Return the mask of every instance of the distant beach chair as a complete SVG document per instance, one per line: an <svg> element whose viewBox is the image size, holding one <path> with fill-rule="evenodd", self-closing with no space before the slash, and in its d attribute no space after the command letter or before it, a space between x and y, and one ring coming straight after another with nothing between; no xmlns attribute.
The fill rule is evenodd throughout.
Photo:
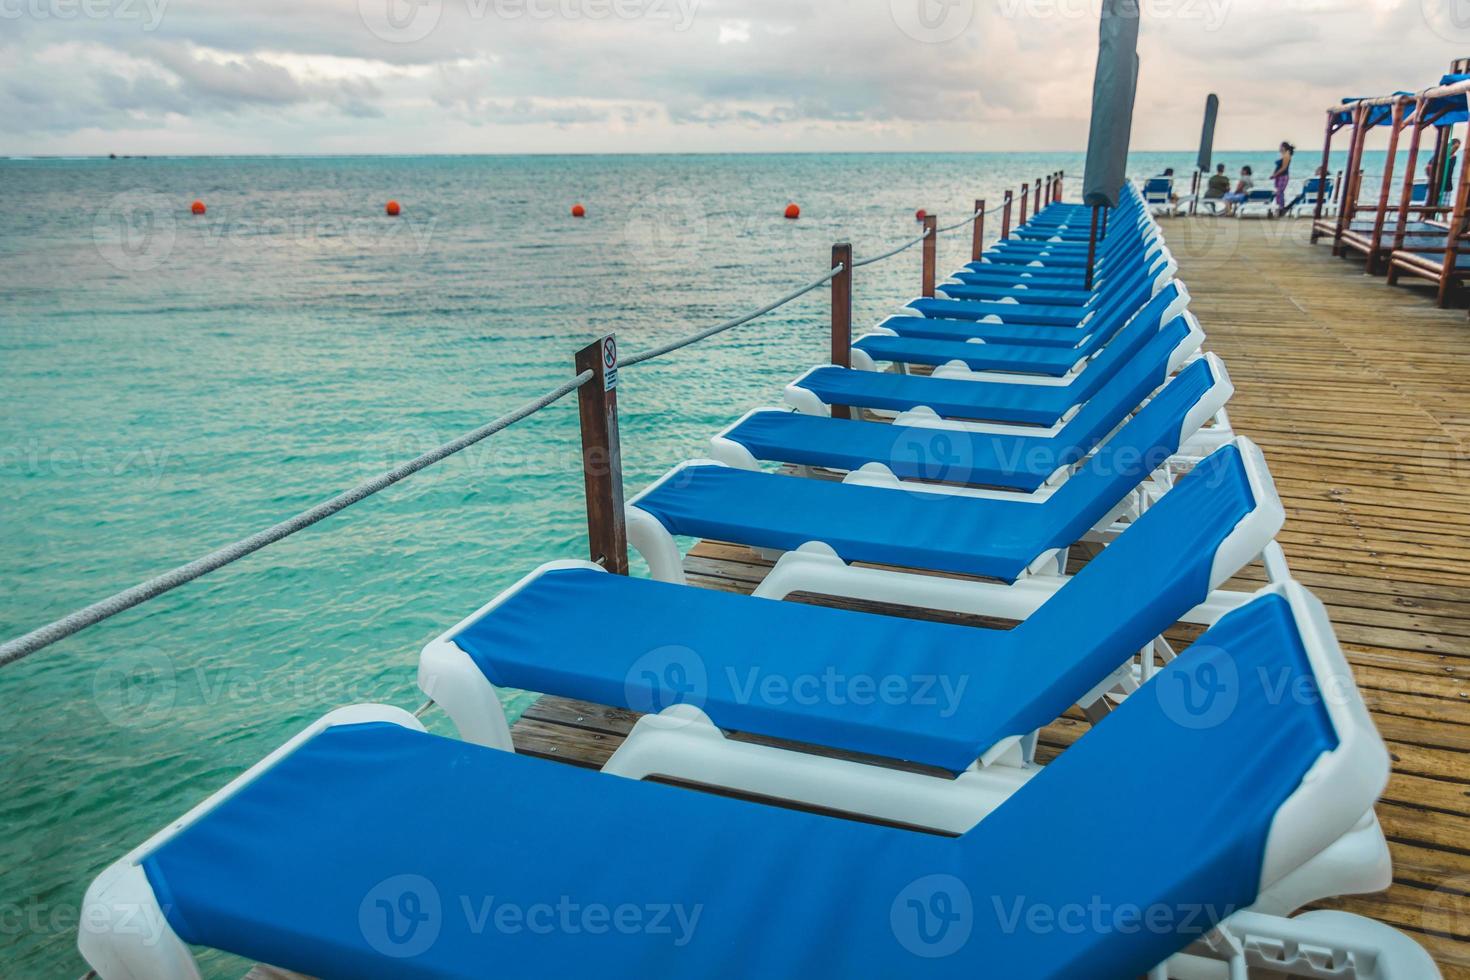
<svg viewBox="0 0 1470 980"><path fill-rule="evenodd" d="M1142 193L1143 201L1154 214L1178 214L1179 204L1176 198L1173 179L1166 177L1156 177L1146 180Z"/></svg>
<svg viewBox="0 0 1470 980"><path fill-rule="evenodd" d="M1273 187L1258 187L1250 190L1247 194L1245 200L1238 204L1235 213L1237 217L1243 217L1258 210L1265 216L1269 216L1274 210L1276 193Z"/></svg>
<svg viewBox="0 0 1470 980"><path fill-rule="evenodd" d="M1320 189L1323 200L1323 215L1335 214L1335 206L1333 202L1334 182L1331 178L1314 177L1308 179L1297 196L1288 203L1283 213L1295 213L1303 209L1314 213Z"/></svg>

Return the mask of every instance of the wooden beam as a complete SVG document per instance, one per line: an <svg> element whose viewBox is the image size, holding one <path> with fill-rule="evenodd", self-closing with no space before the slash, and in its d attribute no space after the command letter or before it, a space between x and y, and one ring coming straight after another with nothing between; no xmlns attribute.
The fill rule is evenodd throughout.
<svg viewBox="0 0 1470 980"><path fill-rule="evenodd" d="M979 261L983 254L983 240L986 203L985 199L977 199L975 203L975 212L977 216L973 224L972 237L972 256L971 261Z"/></svg>
<svg viewBox="0 0 1470 980"><path fill-rule="evenodd" d="M1412 202L1412 195L1423 130L1420 120L1424 107L1424 100L1417 100L1410 124L1413 129L1405 165L1405 169L1399 207L1391 250L1395 250L1403 247L1407 230L1407 222ZM1426 202L1427 204L1436 179L1432 178L1426 189Z"/></svg>
<svg viewBox="0 0 1470 980"><path fill-rule="evenodd" d="M1320 236L1315 227L1315 222L1321 219L1325 203L1326 185L1330 156L1332 140L1335 130L1334 124L1337 113L1328 111L1323 150L1318 191L1313 213L1314 227L1310 237L1310 242L1315 243Z"/></svg>
<svg viewBox="0 0 1470 980"><path fill-rule="evenodd" d="M842 267L842 271L831 280L831 363L839 367L851 368L852 322L852 245L846 242L840 242L832 245L831 268ZM831 417L846 419L852 418L850 406L833 404L831 408Z"/></svg>
<svg viewBox="0 0 1470 980"><path fill-rule="evenodd" d="M1398 143L1403 125L1404 111L1404 100L1396 100L1391 108L1390 134L1385 159L1377 207L1365 265L1366 272L1376 275L1393 175L1395 171L1395 162Z"/></svg>
<svg viewBox="0 0 1470 980"><path fill-rule="evenodd" d="M1002 218L1002 226L1000 235L1000 239L1004 240L1008 239L1011 226L1011 217L1013 197L1013 192L1008 189L1004 192Z"/></svg>
<svg viewBox="0 0 1470 980"><path fill-rule="evenodd" d="M577 374L590 369L593 377L578 389L585 493L591 559L610 572L626 575L629 571L616 396L617 370L617 348L614 335L610 334L578 351L574 357Z"/></svg>

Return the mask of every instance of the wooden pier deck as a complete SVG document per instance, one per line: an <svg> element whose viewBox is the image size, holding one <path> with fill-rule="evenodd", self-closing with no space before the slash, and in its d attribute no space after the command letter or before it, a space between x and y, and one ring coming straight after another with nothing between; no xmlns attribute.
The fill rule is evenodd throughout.
<svg viewBox="0 0 1470 980"><path fill-rule="evenodd" d="M1263 446L1289 515L1280 539L1297 577L1326 603L1369 706L1394 758L1394 774L1377 812L1394 852L1395 884L1385 893L1327 903L1383 920L1411 934L1437 956L1446 977L1470 980L1470 539L1470 327L1462 310L1438 310L1422 288L1393 288L1362 274L1360 263L1331 259L1328 246L1306 246L1307 221L1172 219L1165 230L1213 349L1224 358L1237 390L1230 409L1235 428ZM625 711L545 697L530 708L513 731L519 751L597 766L615 749L635 718ZM766 564L746 549L705 542L685 562L695 584L748 592ZM1042 757L1057 753L1088 727L1076 713L1049 727L1043 735ZM1264 576L1251 568L1237 587Z"/></svg>

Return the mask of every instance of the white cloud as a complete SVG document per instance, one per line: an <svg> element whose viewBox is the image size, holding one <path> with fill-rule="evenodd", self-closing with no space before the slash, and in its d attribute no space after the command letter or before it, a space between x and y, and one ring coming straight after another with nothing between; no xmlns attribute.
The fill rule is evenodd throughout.
<svg viewBox="0 0 1470 980"><path fill-rule="evenodd" d="M454 152L802 149L1078 149L1085 139L1098 0L420 0L433 15L431 29L409 44L385 36L377 6L406 0L96 0L91 8L106 15L65 20L28 14L58 0L0 1L0 152L399 152L405 146ZM1445 38L1430 28L1423 0L1141 0L1145 15L1140 48L1143 69L1134 143L1139 149L1187 147L1193 142L1206 93L1222 98L1220 147L1270 147L1284 136L1308 148L1320 133L1322 107L1344 95L1417 88L1434 81L1470 38Z"/></svg>

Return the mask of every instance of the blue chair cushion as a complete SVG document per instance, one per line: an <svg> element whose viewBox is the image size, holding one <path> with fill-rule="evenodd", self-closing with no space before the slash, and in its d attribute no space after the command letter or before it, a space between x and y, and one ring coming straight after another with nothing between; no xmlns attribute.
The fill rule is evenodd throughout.
<svg viewBox="0 0 1470 980"><path fill-rule="evenodd" d="M901 478L1034 490L1060 467L1075 464L1093 450L1103 438L1126 419L1128 413L1165 380L1170 352L1186 329L1178 319L1179 329L1157 333L1149 351L1126 364L1114 382L1090 401L1054 437L972 432L952 429L849 420L777 411L755 413L724 434L760 460L853 470L871 462L881 462ZM1169 384L1189 387L1193 400L1177 399L1176 427L1212 383L1207 363L1199 360Z"/></svg>
<svg viewBox="0 0 1470 980"><path fill-rule="evenodd" d="M955 839L848 821L621 778L488 749L382 723L335 727L312 738L144 859L143 868L173 929L183 940L330 980L593 974L618 980L656 976L885 976L1046 978L1137 976L1202 935L1219 920L1256 899L1270 821L1319 755L1337 743L1320 702L1281 704L1275 683L1311 683L1312 675L1285 601L1268 595L1224 619L1153 681L1166 695L1131 697L972 830ZM1229 710L1200 722L1179 709L1206 680L1239 678ZM1117 843L1142 821L1160 829L1139 849Z"/></svg>

